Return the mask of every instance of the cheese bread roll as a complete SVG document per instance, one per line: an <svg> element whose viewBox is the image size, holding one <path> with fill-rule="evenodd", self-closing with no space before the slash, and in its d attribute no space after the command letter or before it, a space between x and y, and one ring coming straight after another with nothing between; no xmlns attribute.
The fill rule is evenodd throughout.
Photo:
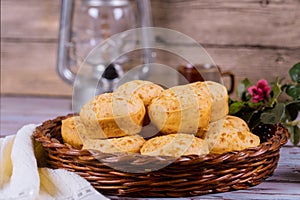
<svg viewBox="0 0 300 200"><path fill-rule="evenodd" d="M151 121L161 132L165 134L179 133L188 133L195 134L199 129L207 127L210 121L212 105L209 91L204 82L198 82L194 85L190 85L176 86L163 91L160 96L152 100L152 101L148 108L148 113Z"/></svg>
<svg viewBox="0 0 300 200"><path fill-rule="evenodd" d="M197 137L204 138L205 136L205 135L217 132L221 129L225 127L229 127L237 129L240 131L250 131L250 130L247 124L244 120L240 118L235 116L228 115L223 118L214 122L211 122L208 127L203 129L199 129L199 130L196 135Z"/></svg>
<svg viewBox="0 0 300 200"><path fill-rule="evenodd" d="M231 127L237 129L241 131L250 131L250 130L247 124L244 120L240 118L235 116L228 115L225 117L224 126Z"/></svg>
<svg viewBox="0 0 300 200"><path fill-rule="evenodd" d="M205 81L211 95L212 100L212 104L211 121L216 121L224 117L228 114L229 110L228 105L228 95L226 87L222 85L219 83L211 81Z"/></svg>
<svg viewBox="0 0 300 200"><path fill-rule="evenodd" d="M221 154L226 152L238 150L242 150L248 148L257 146L261 143L259 137L250 132L248 127L243 120L239 119L230 117L227 119L225 118L211 123L205 135L205 139L209 146L210 152L213 153Z"/></svg>
<svg viewBox="0 0 300 200"><path fill-rule="evenodd" d="M87 138L92 139L100 139L125 136L137 134L141 131L143 119L145 114L145 108L142 100L133 96L124 96L118 93L106 93L95 97L82 107L80 114L80 118L86 128L86 133Z"/></svg>
<svg viewBox="0 0 300 200"><path fill-rule="evenodd" d="M153 99L159 96L164 89L160 86L149 81L138 80L134 80L125 83L118 87L115 92L125 95L129 96L133 95L141 99L146 107L151 103L152 99Z"/></svg>
<svg viewBox="0 0 300 200"><path fill-rule="evenodd" d="M138 135L135 135L131 136L126 136L118 138L106 139L90 139L85 141L83 147L83 149L92 149L100 151L106 153L126 152L131 153L139 153L141 148L145 141L144 138Z"/></svg>
<svg viewBox="0 0 300 200"><path fill-rule="evenodd" d="M81 149L83 144L82 141L80 134L84 135L85 131L85 128L81 121L79 116L74 116L72 117L67 118L63 120L62 119L61 133L64 143L67 143L74 147Z"/></svg>
<svg viewBox="0 0 300 200"><path fill-rule="evenodd" d="M178 134L170 134L162 136L158 136L151 139L145 142L140 151L142 155L159 156L167 156L178 157L182 155L189 155L193 154L198 155L204 155L209 153L208 146L206 142L205 141L190 134L176 133Z"/></svg>

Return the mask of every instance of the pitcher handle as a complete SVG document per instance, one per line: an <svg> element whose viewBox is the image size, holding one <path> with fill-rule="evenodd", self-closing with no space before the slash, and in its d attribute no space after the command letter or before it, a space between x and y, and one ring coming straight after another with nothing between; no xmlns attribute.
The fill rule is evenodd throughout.
<svg viewBox="0 0 300 200"><path fill-rule="evenodd" d="M75 80L76 74L70 70L70 57L69 53L71 44L72 46L71 40L72 30L71 26L72 26L73 13L74 5L74 1L72 0L62 0L61 3L61 13L60 18L59 37L58 45L57 64L57 71L60 77L65 81L70 84L73 84L74 80Z"/></svg>
<svg viewBox="0 0 300 200"><path fill-rule="evenodd" d="M230 81L230 87L228 89L228 94L229 94L233 93L235 86L235 75L233 73L226 71L228 72L222 72L222 77L227 77L225 76L229 77Z"/></svg>

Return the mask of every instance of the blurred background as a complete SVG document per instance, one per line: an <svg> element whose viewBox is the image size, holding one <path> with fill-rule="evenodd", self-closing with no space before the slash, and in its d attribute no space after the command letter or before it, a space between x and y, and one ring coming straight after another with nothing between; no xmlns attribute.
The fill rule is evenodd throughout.
<svg viewBox="0 0 300 200"><path fill-rule="evenodd" d="M204 47L216 63L224 71L230 71L235 74L237 84L246 77L254 82L262 78L272 81L278 76L288 77L288 69L300 59L300 0L182 0L151 0L153 26L168 28L179 31L193 38ZM63 81L58 75L56 70L61 0L1 0L1 98L6 102L1 104L2 114L8 116L9 110L13 106L8 104L16 99L9 99L15 96L21 97L56 98L70 99L72 95L72 86ZM175 61L166 56L165 61L176 68ZM53 113L57 113L69 103L59 106ZM184 42L170 44L171 45L186 46ZM163 42L167 39L162 36L155 39ZM53 102L48 107L52 107L57 103ZM132 0L133 7L136 4ZM5 123L6 118L1 123Z"/></svg>
<svg viewBox="0 0 300 200"><path fill-rule="evenodd" d="M300 0L294 0L215 0L151 0L152 9L153 25L177 30L197 40L208 52L217 64L225 71L230 71L235 74L237 82L247 77L254 82L262 77L272 81L278 75L287 77L287 70L300 59ZM65 96L71 96L73 87L61 80L56 71L57 50L60 10L61 0L1 0L1 95Z"/></svg>

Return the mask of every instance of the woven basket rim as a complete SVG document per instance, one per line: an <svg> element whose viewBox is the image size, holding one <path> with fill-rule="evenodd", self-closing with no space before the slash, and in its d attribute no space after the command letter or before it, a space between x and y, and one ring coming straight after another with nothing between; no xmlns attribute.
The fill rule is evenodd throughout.
<svg viewBox="0 0 300 200"><path fill-rule="evenodd" d="M285 144L286 144L288 140L289 134L286 128L281 124L276 124L277 128L276 132L273 137L266 142L264 142L257 146L238 151L232 151L219 154L210 153L205 155L183 155L176 159L174 163L178 163L193 159L201 160L205 161L212 160L219 158L226 159L226 160L231 159L234 157L251 157L258 156L263 153L267 151L272 151L277 150ZM85 155L90 154L90 151L85 149L76 149L76 148L52 138L48 135L41 134L37 129L42 129L45 124L50 121L54 121L58 119L64 119L78 114L69 114L64 116L59 116L53 119L47 120L35 129L33 136L35 140L43 144L44 147L62 149L65 154L72 155ZM174 159L169 156L151 156L138 154L118 153L108 153L98 152L108 156L120 156L122 157L127 156L131 156L149 158L161 160L170 159Z"/></svg>
<svg viewBox="0 0 300 200"><path fill-rule="evenodd" d="M60 128L62 119L73 116L75 114L71 114L64 116L59 116L54 119L46 121L36 128L33 135L33 139L42 145L46 151L46 161L51 168L62 168L76 173L90 182L92 186L104 194L109 195L136 197L178 197L197 196L212 193L216 193L244 189L257 185L273 174L279 159L279 149L287 142L289 134L286 128L280 124L277 124L276 133L272 138L256 147L245 149L241 151L233 151L221 154L191 155L182 156L174 160L171 156L172 162L163 168L153 171L149 171L141 173L132 173L112 168L107 164L128 165L134 167L144 163L154 164L166 161L171 157L163 156L148 156L137 154L116 153L112 154L107 153L97 152L97 156L104 158L104 162L99 162L89 150L83 150L77 149L67 144L62 143L61 132Z"/></svg>

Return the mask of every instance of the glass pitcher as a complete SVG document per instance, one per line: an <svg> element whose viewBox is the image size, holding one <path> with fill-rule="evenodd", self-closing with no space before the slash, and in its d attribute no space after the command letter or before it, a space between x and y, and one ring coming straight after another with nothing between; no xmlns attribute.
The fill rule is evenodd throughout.
<svg viewBox="0 0 300 200"><path fill-rule="evenodd" d="M111 92L114 88L115 84L123 74L122 63L126 62L126 56L122 56L110 64L111 58L118 54L127 45L125 41L121 39L102 47L102 49L96 48L99 52L98 56L94 59L84 60L87 56L89 52L102 42L113 35L120 32L137 27L135 11L132 3L128 0L82 0L78 1L70 0L62 0L58 51L57 66L57 70L61 78L68 83L73 84L76 76L77 82L83 88L76 95L80 96L79 101L73 103L73 111L79 111L80 107L96 94L107 92ZM140 21L140 26L152 26L150 3L149 0L136 0L137 8L137 14ZM77 76L76 71L83 61L85 65L91 65L83 75ZM89 86L99 81L99 77L102 77L96 92L94 88ZM145 62L153 62L148 58L152 56L145 56ZM145 54L150 55L152 52L145 52ZM133 37L130 41L134 41ZM149 35L144 36L149 38Z"/></svg>
<svg viewBox="0 0 300 200"><path fill-rule="evenodd" d="M119 40L102 47L96 57L87 57L89 52L102 42L113 35L136 27L135 13L132 5L129 0L82 0L78 1L70 0L62 0L58 50L57 65L57 70L61 78L68 83L73 84L76 76L77 86L82 87L77 91L75 103L73 100L73 110L78 112L82 105L98 93L111 92L114 88L115 84L123 74L121 64L126 61L125 55L112 63L111 58L115 56L124 46L126 42ZM83 73L78 74L78 68L83 62L91 67ZM90 86L95 82L101 80L98 92ZM86 57L90 60L84 60Z"/></svg>

